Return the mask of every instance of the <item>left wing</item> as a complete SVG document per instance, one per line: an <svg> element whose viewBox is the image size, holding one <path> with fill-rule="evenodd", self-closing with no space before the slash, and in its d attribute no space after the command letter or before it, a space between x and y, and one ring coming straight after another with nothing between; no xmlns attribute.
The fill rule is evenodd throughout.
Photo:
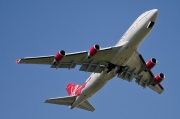
<svg viewBox="0 0 180 119"><path fill-rule="evenodd" d="M147 65L142 56L137 52L135 52L135 53L130 60L123 69L123 70L118 76L118 77L128 81L131 82L133 79L134 78L136 79L136 83L144 88L148 87L147 86L151 89L155 91L160 94L164 91L164 89L161 85L160 83L165 77L163 73L158 74L160 75L154 76L154 75L151 70L151 69L155 63L154 64L150 62L151 60L149 61L150 63L150 64L147 68ZM149 66L149 70L148 68Z"/></svg>
<svg viewBox="0 0 180 119"><path fill-rule="evenodd" d="M81 65L80 70L83 71L90 72L94 72L98 73L102 71L103 70L105 66L117 52L122 46L119 46L115 47L110 47L98 50L97 54L93 48L93 47L89 50L91 51L83 51L79 52L69 53L65 55L65 53L64 51L64 55L60 55L61 54L47 56L31 57L26 57L16 61L19 64L44 64L51 65L51 68L75 68L76 65ZM61 61L56 61L56 59L57 55L59 55L58 60L60 60ZM91 53L93 56L88 55ZM60 53L59 51L58 53Z"/></svg>

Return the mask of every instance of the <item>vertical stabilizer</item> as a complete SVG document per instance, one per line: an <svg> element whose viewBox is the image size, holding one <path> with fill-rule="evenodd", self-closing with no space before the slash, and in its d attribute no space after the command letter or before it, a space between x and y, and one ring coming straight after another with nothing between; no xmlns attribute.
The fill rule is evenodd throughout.
<svg viewBox="0 0 180 119"><path fill-rule="evenodd" d="M69 96L79 96L81 92L81 91L83 88L84 87L77 84L69 83L66 88L67 91Z"/></svg>

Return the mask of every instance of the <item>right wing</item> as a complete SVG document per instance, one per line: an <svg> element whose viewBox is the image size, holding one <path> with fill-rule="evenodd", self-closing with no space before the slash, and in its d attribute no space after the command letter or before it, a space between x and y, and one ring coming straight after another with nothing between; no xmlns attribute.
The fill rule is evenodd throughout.
<svg viewBox="0 0 180 119"><path fill-rule="evenodd" d="M92 72L100 73L111 59L117 52L122 46L119 46L115 47L110 47L102 49L100 49L96 55L90 58L87 58L88 52L89 51L85 51L70 53L66 54L66 56L57 64L53 64L55 57L54 55L47 56L31 57L26 57L16 61L19 64L44 64L51 65L51 68L66 68L70 69L71 68L75 68L76 65L81 65L80 69L81 71Z"/></svg>
<svg viewBox="0 0 180 119"><path fill-rule="evenodd" d="M143 58L142 55L137 52L135 52L135 53L130 60L126 65L124 69L123 68L123 72L118 75L118 77L128 81L131 82L133 79L134 78L136 79L136 83L144 88L148 87L153 90L160 94L164 91L164 88L160 85L162 84L155 84L154 81L155 77L151 70L146 70L146 63Z"/></svg>

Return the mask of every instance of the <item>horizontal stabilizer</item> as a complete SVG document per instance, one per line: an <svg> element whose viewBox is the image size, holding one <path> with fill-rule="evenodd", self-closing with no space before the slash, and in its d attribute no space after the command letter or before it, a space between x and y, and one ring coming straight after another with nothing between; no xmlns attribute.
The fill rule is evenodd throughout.
<svg viewBox="0 0 180 119"><path fill-rule="evenodd" d="M49 103L56 104L69 106L74 103L74 102L76 98L76 96L67 96L65 97L51 98L45 101L45 103Z"/></svg>
<svg viewBox="0 0 180 119"><path fill-rule="evenodd" d="M86 110L91 111L93 112L95 109L90 103L87 99L86 101L85 101L76 107Z"/></svg>
<svg viewBox="0 0 180 119"><path fill-rule="evenodd" d="M64 97L60 97L47 99L45 102L46 103L56 104L69 106L73 104L76 99L77 96L68 96ZM95 109L88 101L88 100L85 101L76 107L78 108L90 111L94 111Z"/></svg>

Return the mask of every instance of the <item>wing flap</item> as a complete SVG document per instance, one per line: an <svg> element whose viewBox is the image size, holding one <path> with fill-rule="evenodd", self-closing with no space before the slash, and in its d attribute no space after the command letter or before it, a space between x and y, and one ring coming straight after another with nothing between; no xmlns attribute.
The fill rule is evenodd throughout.
<svg viewBox="0 0 180 119"><path fill-rule="evenodd" d="M71 68L75 68L76 67L76 63L70 62L72 63L66 62L68 63L64 62L61 62L57 65L52 65L51 68L66 68L70 69Z"/></svg>
<svg viewBox="0 0 180 119"><path fill-rule="evenodd" d="M93 72L100 73L104 70L105 66L106 65L94 64L84 64L80 67L80 71Z"/></svg>

